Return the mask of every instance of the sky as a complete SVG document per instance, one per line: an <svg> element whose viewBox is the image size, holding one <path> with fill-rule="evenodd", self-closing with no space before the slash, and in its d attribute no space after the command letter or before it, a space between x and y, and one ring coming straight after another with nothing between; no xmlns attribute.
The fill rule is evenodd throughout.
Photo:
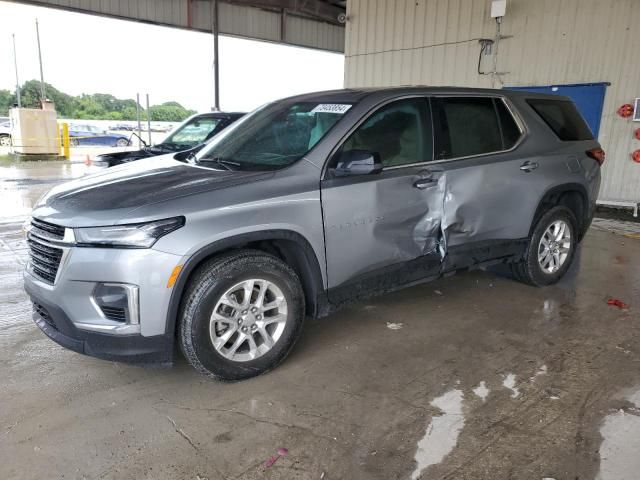
<svg viewBox="0 0 640 480"><path fill-rule="evenodd" d="M151 25L0 1L0 89L15 90L15 75L11 35L15 33L20 84L29 79L39 79L35 18L39 23L45 82L68 94L95 93L108 93L120 98L134 98L139 91L142 99L148 92L151 105L173 100L199 112L210 111L213 105L214 89L213 66L213 37L209 34ZM344 56L337 54L222 36L219 41L220 63L220 102L222 111L249 111L269 101L299 93L343 87Z"/></svg>

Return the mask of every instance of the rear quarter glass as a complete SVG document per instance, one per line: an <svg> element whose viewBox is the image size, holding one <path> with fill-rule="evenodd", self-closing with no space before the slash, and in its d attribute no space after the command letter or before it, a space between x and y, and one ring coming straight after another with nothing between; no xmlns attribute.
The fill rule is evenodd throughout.
<svg viewBox="0 0 640 480"><path fill-rule="evenodd" d="M567 100L543 99L528 99L527 102L538 115L551 129L561 141L576 141L593 140L594 137L587 124L578 111L574 103Z"/></svg>

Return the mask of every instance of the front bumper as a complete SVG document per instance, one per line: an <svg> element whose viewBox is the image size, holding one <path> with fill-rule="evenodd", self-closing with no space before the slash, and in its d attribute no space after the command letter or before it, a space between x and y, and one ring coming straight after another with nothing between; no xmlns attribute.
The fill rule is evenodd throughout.
<svg viewBox="0 0 640 480"><path fill-rule="evenodd" d="M173 335L168 334L145 337L138 335L130 335L116 336L78 329L62 310L55 305L38 303L39 299L31 298L34 302L33 319L37 326L52 340L60 345L73 351L102 359L136 363L154 363L170 365L173 360Z"/></svg>
<svg viewBox="0 0 640 480"><path fill-rule="evenodd" d="M152 249L117 249L68 247L65 251L59 267L59 272L53 284L43 281L27 266L24 273L24 289L38 308L34 309L34 321L47 336L66 348L89 355L112 360L139 362L170 363L173 356L173 332L168 330L166 321L171 291L166 284L174 267L181 263L181 257ZM136 324L108 319L94 300L93 293L99 283L129 284L137 286L139 293L139 315Z"/></svg>

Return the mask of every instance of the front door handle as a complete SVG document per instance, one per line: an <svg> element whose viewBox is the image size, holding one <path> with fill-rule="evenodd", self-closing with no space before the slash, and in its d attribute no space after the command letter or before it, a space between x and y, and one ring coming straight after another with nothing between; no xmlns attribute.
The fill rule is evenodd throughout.
<svg viewBox="0 0 640 480"><path fill-rule="evenodd" d="M525 172L530 172L538 168L538 166L539 166L537 162L526 161L520 166L520 170L524 171Z"/></svg>
<svg viewBox="0 0 640 480"><path fill-rule="evenodd" d="M413 187L420 189L424 189L434 185L437 184L438 180L437 178L431 178L427 177L425 178L420 178L413 183Z"/></svg>

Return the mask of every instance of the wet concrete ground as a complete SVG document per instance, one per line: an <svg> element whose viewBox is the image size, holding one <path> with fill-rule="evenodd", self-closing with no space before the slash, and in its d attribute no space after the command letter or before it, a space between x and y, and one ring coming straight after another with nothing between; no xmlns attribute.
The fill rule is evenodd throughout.
<svg viewBox="0 0 640 480"><path fill-rule="evenodd" d="M0 478L130 479L488 479L625 480L638 478L640 439L640 240L592 227L583 243L573 270L559 285L538 290L482 271L463 274L356 304L324 320L308 322L300 342L284 365L264 376L234 384L216 383L197 375L181 358L173 369L142 368L98 360L70 352L48 340L30 320L30 307L21 286L21 269L26 253L20 232L21 220L6 205L22 205L22 214L51 182L82 173L80 167L46 165L0 170L3 219L0 224ZM282 446L290 451L267 470L262 464ZM631 306L627 311L606 304L609 297L620 298Z"/></svg>

